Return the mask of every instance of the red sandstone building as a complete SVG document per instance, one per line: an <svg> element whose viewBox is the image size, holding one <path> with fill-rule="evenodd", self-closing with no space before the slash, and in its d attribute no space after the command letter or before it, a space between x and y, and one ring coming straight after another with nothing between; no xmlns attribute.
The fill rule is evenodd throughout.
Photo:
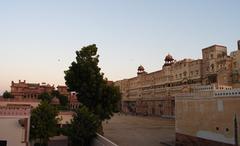
<svg viewBox="0 0 240 146"><path fill-rule="evenodd" d="M186 58L182 60L177 61L169 54L164 58L165 63L160 70L154 71L156 72L147 73L142 65L139 66L137 72L137 76L127 79L120 80L115 82L115 86L119 86L122 96L121 107L123 112L136 114L149 115L155 115L165 117L175 117L175 103L174 98L180 94L184 93L188 93L192 90L197 86L214 84L218 87L219 86L230 86L233 88L240 88L240 40L238 43L238 50L232 52L228 55L227 51L227 47L220 45L215 45L202 49L202 59L192 59Z"/></svg>
<svg viewBox="0 0 240 146"><path fill-rule="evenodd" d="M45 83L39 84L41 83L27 83L24 79L24 81L19 80L18 84L12 81L11 86L11 94L15 97L14 101L15 100L32 99L37 100L39 95L46 92L46 93L50 93L54 91L55 89L54 85L50 85ZM57 86L57 90L60 94L65 96L68 97L69 105L70 109L74 109L78 107L79 107L80 103L78 102L77 97L75 92L72 92L72 93L68 91L67 86L59 86L61 85ZM58 99L54 97L52 101L53 104L59 104L59 100Z"/></svg>
<svg viewBox="0 0 240 146"><path fill-rule="evenodd" d="M43 84L37 83L26 83L25 79L23 82L20 79L18 83L14 83L12 80L11 87L11 92L13 96L17 99L26 98L37 99L40 94L45 92L50 93L55 89L54 86L52 86L48 84L42 83Z"/></svg>

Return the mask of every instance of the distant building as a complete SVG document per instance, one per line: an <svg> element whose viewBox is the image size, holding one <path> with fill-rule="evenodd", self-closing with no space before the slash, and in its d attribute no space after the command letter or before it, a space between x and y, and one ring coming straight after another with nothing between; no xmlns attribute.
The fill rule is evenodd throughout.
<svg viewBox="0 0 240 146"><path fill-rule="evenodd" d="M175 124L176 132L176 145L183 146L190 146L194 145L205 146L231 146L235 145L236 140L240 143L240 131L239 127L240 123L240 89L233 89L230 87L225 86L217 87L214 85L208 85L206 86L198 86L190 93L179 95L175 97L176 111L176 126ZM235 120L235 115L237 119Z"/></svg>
<svg viewBox="0 0 240 146"><path fill-rule="evenodd" d="M23 101L27 102L31 100L37 100L39 95L46 92L47 93L51 94L55 89L55 87L45 83L39 84L41 83L27 83L24 79L24 81L19 80L18 84L12 81L11 86L11 93L15 98L12 100L10 101ZM74 92L69 92L67 86L59 86L61 85L57 86L57 90L60 94L65 96L68 97L68 98L70 109L74 109L78 108L80 104L77 99L76 93ZM58 100L55 96L52 100L51 104L56 105L60 104L59 99Z"/></svg>
<svg viewBox="0 0 240 146"><path fill-rule="evenodd" d="M194 86L201 85L209 85L214 84L218 86L230 86L234 88L240 88L240 49L237 50L228 55L226 46L214 45L209 47L202 49L202 59L192 60L194 59L185 59L177 61L169 54L164 58L165 63L162 67L162 69L154 72L148 73L145 70L143 66L139 66L137 72L137 76L132 78L120 80L115 82L115 85L119 86L122 94L122 99L121 106L123 112L136 114L147 115L153 115L169 117L173 117L175 114L175 102L174 100L177 95L184 93L190 93Z"/></svg>
<svg viewBox="0 0 240 146"><path fill-rule="evenodd" d="M52 86L48 84L42 83L43 84L37 83L26 83L25 79L23 82L20 79L18 83L14 83L12 80L11 87L11 93L16 99L29 98L33 99L37 99L40 94L45 92L50 93L55 89L54 86Z"/></svg>

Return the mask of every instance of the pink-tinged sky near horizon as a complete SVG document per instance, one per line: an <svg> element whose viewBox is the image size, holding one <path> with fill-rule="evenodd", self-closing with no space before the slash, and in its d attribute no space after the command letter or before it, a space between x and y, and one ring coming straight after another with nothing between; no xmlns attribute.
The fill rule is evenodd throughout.
<svg viewBox="0 0 240 146"><path fill-rule="evenodd" d="M57 85L64 85L64 75L63 71L67 69L70 64L75 58L75 51L84 46L95 43L99 49L100 61L99 65L107 78L114 81L135 76L137 68L140 64L144 66L147 72L151 72L161 69L165 55L169 53L177 60L185 58L201 58L201 49L214 44L227 45L229 53L237 48L236 43L240 36L240 8L240 1L236 0L225 1L213 0L189 1L191 0L171 0L167 1L151 0L123 0L119 1L105 0L98 1L96 0L91 1L71 0L67 1L63 0L43 0L39 1L25 0L0 1L0 50L1 54L0 59L0 94L4 91L10 89L11 81L18 82L19 79L38 83L44 82Z"/></svg>

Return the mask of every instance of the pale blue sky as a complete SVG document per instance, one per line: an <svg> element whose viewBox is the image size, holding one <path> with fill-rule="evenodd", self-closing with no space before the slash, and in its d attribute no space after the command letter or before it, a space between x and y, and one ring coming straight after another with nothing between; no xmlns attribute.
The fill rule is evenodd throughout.
<svg viewBox="0 0 240 146"><path fill-rule="evenodd" d="M214 44L226 45L229 53L236 49L236 42L240 37L240 0L144 0L91 0L87 1L75 0L8 0L6 1L0 0L0 49L1 53L0 60L0 93L5 90L9 90L9 87L12 80L16 82L20 79L29 82L45 82L57 85L64 84L64 76L63 71L67 69L70 64L75 58L75 50L79 49L83 46L94 43L98 45L100 57L100 66L107 77L111 80L116 80L135 76L137 67L142 64L148 72L159 70L163 63L164 56L168 53L172 54L174 58L178 60L184 58L201 58L201 49Z"/></svg>

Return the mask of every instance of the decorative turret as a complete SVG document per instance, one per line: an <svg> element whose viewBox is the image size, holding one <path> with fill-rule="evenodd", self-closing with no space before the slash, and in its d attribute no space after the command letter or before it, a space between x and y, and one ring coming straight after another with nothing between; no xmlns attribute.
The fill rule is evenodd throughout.
<svg viewBox="0 0 240 146"><path fill-rule="evenodd" d="M163 67L166 66L171 66L169 65L173 64L174 59L173 58L169 53L165 58L164 60L165 62L163 66Z"/></svg>
<svg viewBox="0 0 240 146"><path fill-rule="evenodd" d="M169 54L165 57L165 62L172 62L174 60L172 56Z"/></svg>
<svg viewBox="0 0 240 146"><path fill-rule="evenodd" d="M143 70L145 70L143 66L141 64L138 68L138 72L137 73L138 75L144 73L146 72Z"/></svg>

